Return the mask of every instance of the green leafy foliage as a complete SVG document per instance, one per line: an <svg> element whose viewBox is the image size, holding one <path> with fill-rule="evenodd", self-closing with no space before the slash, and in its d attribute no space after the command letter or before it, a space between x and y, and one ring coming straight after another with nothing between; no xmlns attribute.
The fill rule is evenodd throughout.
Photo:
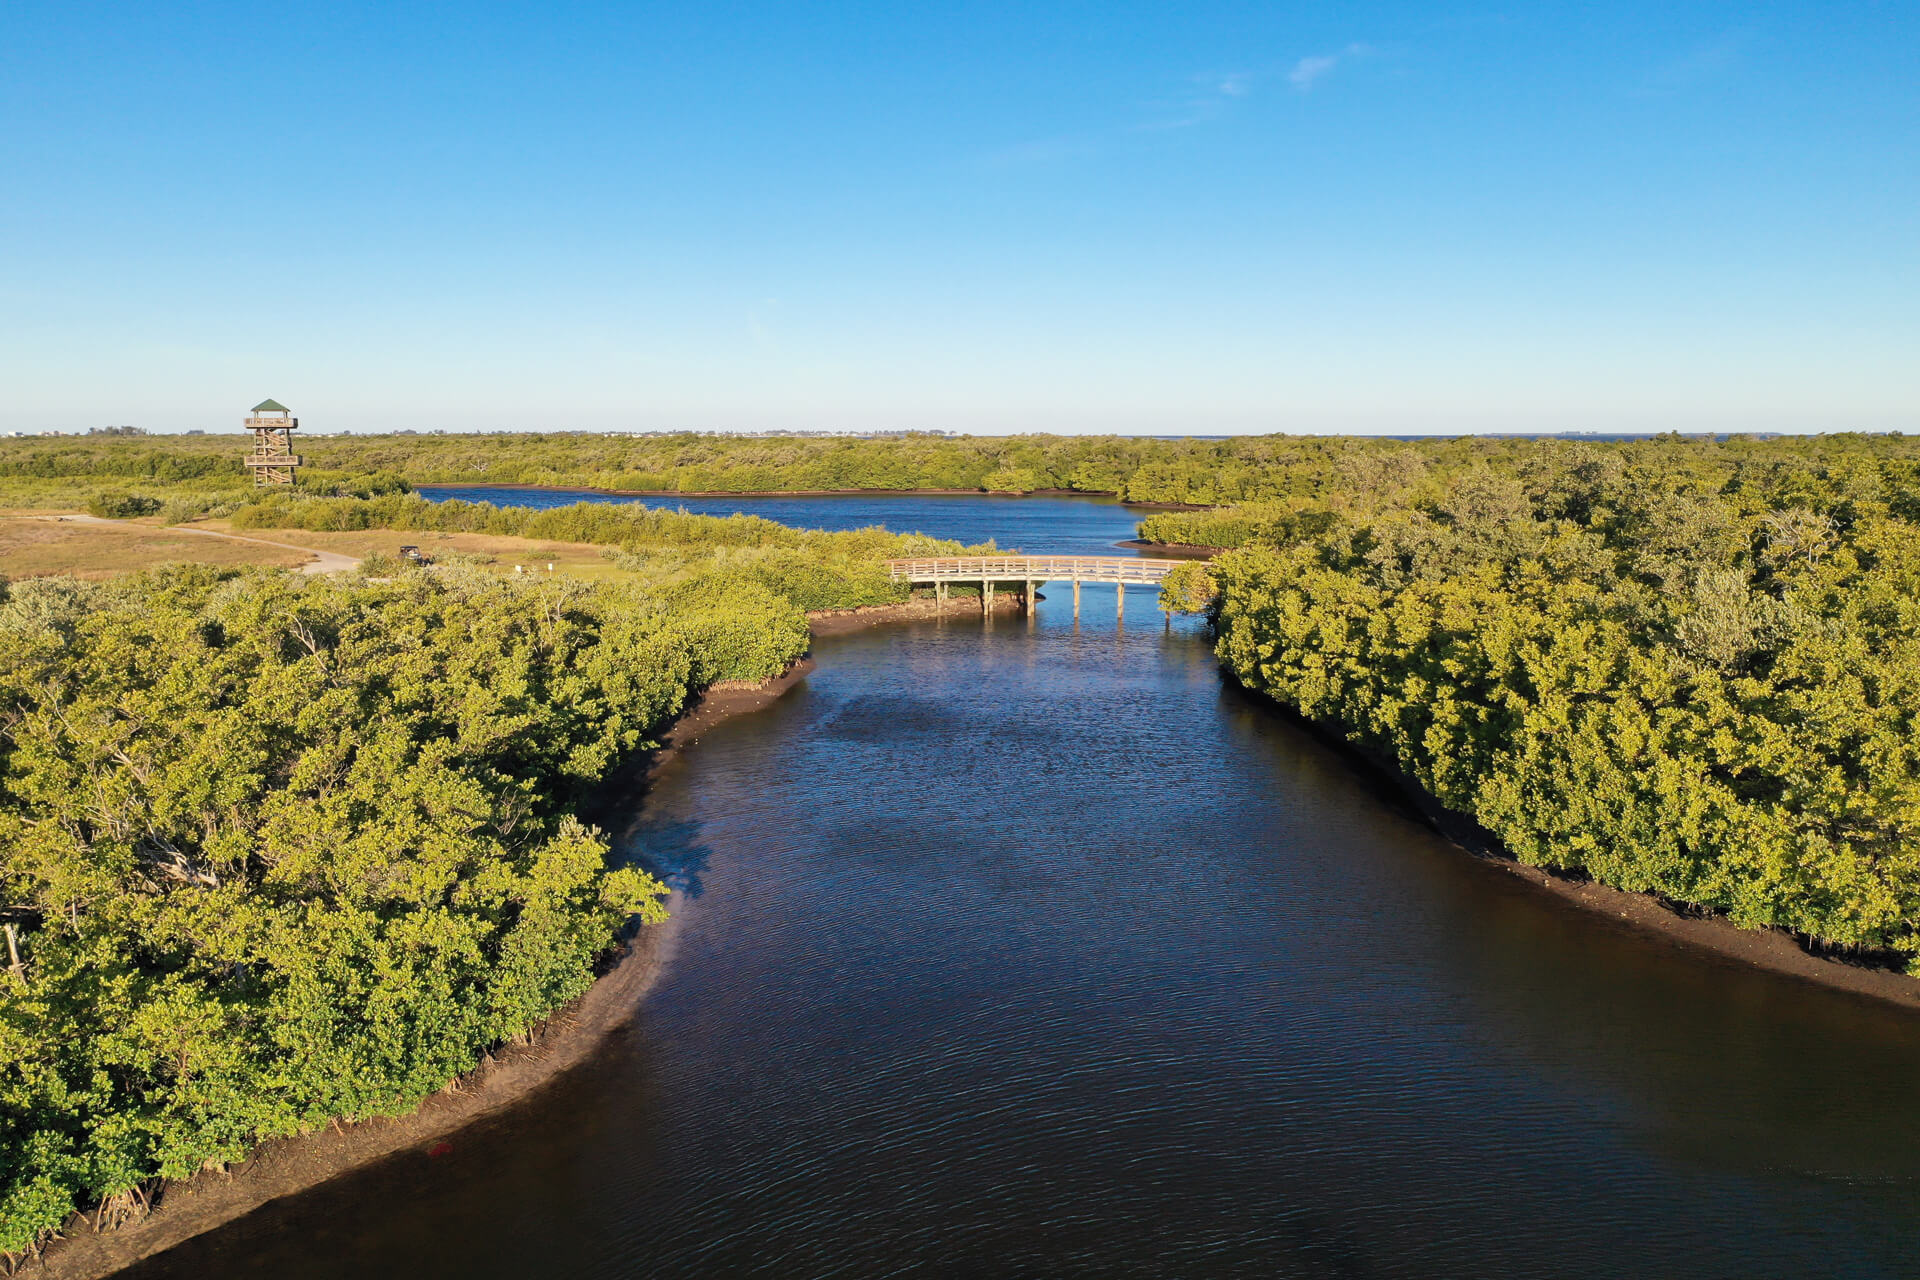
<svg viewBox="0 0 1920 1280"><path fill-rule="evenodd" d="M19 929L22 973L0 972L0 1252L26 1251L78 1206L239 1158L256 1142L346 1118L403 1112L584 989L623 920L661 918L662 885L634 868L609 868L605 840L571 816L576 799L619 759L647 743L701 684L774 675L806 649L802 611L757 582L727 581L717 591L509 579L466 568L408 572L386 583L181 566L104 585L48 577L13 585L0 608L0 904Z"/></svg>
<svg viewBox="0 0 1920 1280"><path fill-rule="evenodd" d="M980 479L979 487L992 493L1029 493L1039 486L1039 477L1033 469L1028 467L1002 467L989 472Z"/></svg>
<svg viewBox="0 0 1920 1280"><path fill-rule="evenodd" d="M1209 611L1218 597L1218 586L1207 563L1195 561L1179 565L1173 569L1162 579L1159 596L1160 607L1170 613L1197 614Z"/></svg>
<svg viewBox="0 0 1920 1280"><path fill-rule="evenodd" d="M1522 450L1519 462L1481 461L1380 497L1342 492L1277 518L1221 512L1214 527L1244 544L1210 563L1221 588L1218 653L1235 675L1402 768L1445 804L1477 819L1523 861L1587 873L1605 883L1715 910L1748 927L1780 926L1822 945L1920 956L1920 532L1911 515L1912 464L1879 456L1881 445L1842 440L1765 450L1646 445L1620 449L1560 446Z"/></svg>
<svg viewBox="0 0 1920 1280"><path fill-rule="evenodd" d="M369 482L362 497L274 493L234 511L239 528L462 530L601 543L641 584L496 576L454 554L430 568L373 556L348 580L180 566L104 585L51 576L13 584L0 599L0 900L20 934L23 973L0 973L0 1253L28 1251L78 1207L238 1158L258 1141L346 1118L403 1112L584 989L623 920L661 918L664 886L633 868L608 868L606 843L571 816L580 794L675 716L693 691L718 683L762 681L787 669L809 646L805 611L898 601L882 559L961 551L954 543L874 529L836 533L598 503L546 511L419 500L397 483Z"/></svg>

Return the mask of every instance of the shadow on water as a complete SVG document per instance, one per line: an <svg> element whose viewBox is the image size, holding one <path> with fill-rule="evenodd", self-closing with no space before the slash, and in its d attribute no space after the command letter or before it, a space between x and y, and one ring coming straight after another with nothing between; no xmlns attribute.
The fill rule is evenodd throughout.
<svg viewBox="0 0 1920 1280"><path fill-rule="evenodd" d="M614 856L620 862L649 872L688 900L700 898L704 891L701 876L711 857L711 852L702 842L702 824L692 820L647 822L643 820L629 831L615 847Z"/></svg>
<svg viewBox="0 0 1920 1280"><path fill-rule="evenodd" d="M1091 596L1078 626L1055 604L1034 620L944 620L823 640L816 671L768 710L714 727L657 777L630 835L656 868L691 885L673 964L627 1035L526 1104L459 1135L444 1159L414 1153L284 1202L136 1269L136 1276L515 1276L1596 1276L1910 1274L1920 1231L1916 1024L1909 1016L1679 951L1549 897L1442 841L1405 806L1295 725L1222 685L1205 640L1186 622L1168 636L1144 606L1125 629Z"/></svg>

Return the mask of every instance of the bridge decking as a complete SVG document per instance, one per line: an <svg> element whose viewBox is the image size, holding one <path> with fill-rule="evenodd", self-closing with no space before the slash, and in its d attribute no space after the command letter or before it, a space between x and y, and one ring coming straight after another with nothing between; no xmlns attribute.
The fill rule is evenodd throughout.
<svg viewBox="0 0 1920 1280"><path fill-rule="evenodd" d="M940 557L891 560L887 562L892 580L916 583L1003 581L1068 581L1155 585L1183 561L1134 557L1001 555L980 557Z"/></svg>
<svg viewBox="0 0 1920 1280"><path fill-rule="evenodd" d="M1073 588L1073 617L1079 619L1082 583L1110 583L1116 586L1116 618L1124 618L1125 585L1157 586L1182 560L1113 556L1049 556L999 555L899 559L887 561L891 580L932 585L943 606L950 583L980 584L982 615L991 613L995 582L1019 582L1024 607L1031 616L1039 582L1070 580Z"/></svg>

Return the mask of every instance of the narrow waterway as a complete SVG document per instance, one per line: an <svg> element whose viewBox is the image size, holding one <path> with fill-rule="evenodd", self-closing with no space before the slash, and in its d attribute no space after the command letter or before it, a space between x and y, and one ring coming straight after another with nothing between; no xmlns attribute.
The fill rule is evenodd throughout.
<svg viewBox="0 0 1920 1280"><path fill-rule="evenodd" d="M820 642L818 669L773 707L712 729L633 802L629 847L680 889L676 954L634 1025L584 1068L499 1120L257 1213L138 1269L140 1277L889 1276L1910 1276L1920 1239L1920 1025L1910 1016L1680 951L1548 898L1448 845L1308 735L1223 683L1197 630L1164 635L1147 601L1117 629L1108 592L1093 593L1077 628L1058 587L1035 621L966 619L886 628Z"/></svg>
<svg viewBox="0 0 1920 1280"><path fill-rule="evenodd" d="M1126 506L1112 498L1084 495L1017 496L981 494L772 495L749 497L641 496L607 494L591 490L470 486L427 486L421 495L437 502L451 499L543 508L595 501L722 516L737 514L755 515L794 527L842 531L879 525L900 533L923 533L972 545L994 542L1000 550L1053 555L1112 554L1115 542L1134 538L1143 510Z"/></svg>

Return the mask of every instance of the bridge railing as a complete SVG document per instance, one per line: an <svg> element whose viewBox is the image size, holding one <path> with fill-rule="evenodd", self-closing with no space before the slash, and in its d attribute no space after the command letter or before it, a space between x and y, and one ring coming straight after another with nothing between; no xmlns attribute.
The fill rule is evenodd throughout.
<svg viewBox="0 0 1920 1280"><path fill-rule="evenodd" d="M996 556L911 558L887 561L891 579L898 581L931 581L943 579L978 580L986 579L1065 580L1112 582L1157 583L1182 561L1131 557L1002 555Z"/></svg>

